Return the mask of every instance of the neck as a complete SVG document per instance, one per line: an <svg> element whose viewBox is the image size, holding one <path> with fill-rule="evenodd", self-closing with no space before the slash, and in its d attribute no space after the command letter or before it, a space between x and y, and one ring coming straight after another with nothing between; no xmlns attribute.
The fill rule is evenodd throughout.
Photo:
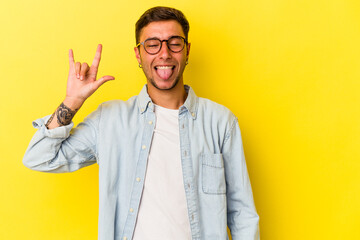
<svg viewBox="0 0 360 240"><path fill-rule="evenodd" d="M165 108L172 109L179 109L184 103L187 97L187 93L185 90L184 85L182 80L180 80L177 85L173 88L169 90L160 90L156 88L150 83L148 81L147 87L147 91L150 97L155 104Z"/></svg>

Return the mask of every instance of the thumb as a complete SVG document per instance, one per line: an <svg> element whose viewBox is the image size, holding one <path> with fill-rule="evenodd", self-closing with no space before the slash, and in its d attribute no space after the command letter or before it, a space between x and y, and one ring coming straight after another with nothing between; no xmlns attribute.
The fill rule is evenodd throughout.
<svg viewBox="0 0 360 240"><path fill-rule="evenodd" d="M104 76L100 78L96 81L94 83L96 89L98 88L103 84L108 81L116 79L115 78L115 77L107 75L108 76Z"/></svg>

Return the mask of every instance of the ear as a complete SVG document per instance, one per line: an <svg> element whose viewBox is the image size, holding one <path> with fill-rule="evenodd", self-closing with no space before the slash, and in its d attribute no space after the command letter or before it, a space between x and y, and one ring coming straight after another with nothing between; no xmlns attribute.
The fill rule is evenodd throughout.
<svg viewBox="0 0 360 240"><path fill-rule="evenodd" d="M188 61L190 49L191 43L188 43L187 45L186 52L186 56L187 54L186 58Z"/></svg>
<svg viewBox="0 0 360 240"><path fill-rule="evenodd" d="M139 48L138 47L134 47L135 55L137 60L139 64L141 64L141 60Z"/></svg>

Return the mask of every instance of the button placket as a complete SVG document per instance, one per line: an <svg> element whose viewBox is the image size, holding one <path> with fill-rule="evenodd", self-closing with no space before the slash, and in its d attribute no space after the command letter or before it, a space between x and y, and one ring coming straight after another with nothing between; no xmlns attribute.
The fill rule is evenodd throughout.
<svg viewBox="0 0 360 240"><path fill-rule="evenodd" d="M181 158L183 173L184 182L186 183L185 188L186 199L188 207L188 214L190 222L190 226L192 234L192 239L200 239L199 222L197 213L198 209L195 190L192 184L193 179L192 168L191 149L189 132L189 128L188 126L189 122L194 121L196 114L189 112L192 117L186 114L180 117L179 116L180 135L180 146L182 154Z"/></svg>
<svg viewBox="0 0 360 240"><path fill-rule="evenodd" d="M139 156L138 163L135 173L135 179L132 193L131 194L130 204L129 210L126 221L123 233L126 237L123 237L123 239L131 239L134 230L133 226L135 226L138 208L140 204L140 200L142 195L143 185L144 181L141 180L144 179L146 171L147 161L148 156L154 129L155 117L154 112L150 111L147 111L144 116L145 117L144 122L144 130L141 143L141 148Z"/></svg>

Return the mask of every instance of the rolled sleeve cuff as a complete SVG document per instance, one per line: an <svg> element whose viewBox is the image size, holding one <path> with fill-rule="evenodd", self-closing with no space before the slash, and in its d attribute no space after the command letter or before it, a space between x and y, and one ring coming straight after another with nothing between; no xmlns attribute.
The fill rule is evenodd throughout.
<svg viewBox="0 0 360 240"><path fill-rule="evenodd" d="M32 122L33 127L39 129L44 135L45 136L51 138L65 138L69 137L71 129L73 128L74 124L73 122L67 125L58 127L53 129L47 129L47 127L45 125L51 116L52 115L48 115L44 117L36 120Z"/></svg>

